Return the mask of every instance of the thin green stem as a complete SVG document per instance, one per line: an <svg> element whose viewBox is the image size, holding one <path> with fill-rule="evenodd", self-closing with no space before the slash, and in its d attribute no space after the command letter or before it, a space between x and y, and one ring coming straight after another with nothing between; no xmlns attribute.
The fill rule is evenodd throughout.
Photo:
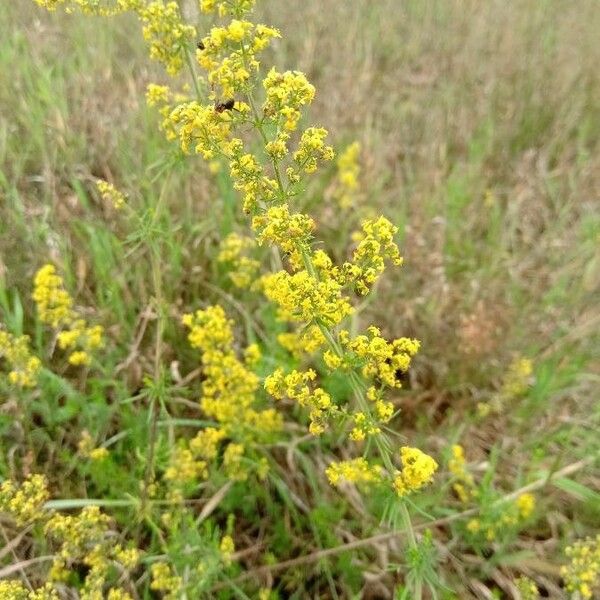
<svg viewBox="0 0 600 600"><path fill-rule="evenodd" d="M186 63L191 77L193 86L195 90L198 101L201 102L203 101L203 95L201 91L197 76L193 62L191 53L189 48L186 44L185 51Z"/></svg>
<svg viewBox="0 0 600 600"><path fill-rule="evenodd" d="M415 533L412 524L409 512L405 502L401 502L400 507L400 513L404 529L407 534L408 542L411 549L416 552L418 550L418 546ZM414 600L422 600L422 582L420 578L420 573L415 573L415 579L413 593Z"/></svg>
<svg viewBox="0 0 600 600"><path fill-rule="evenodd" d="M158 435L158 423L161 407L162 381L162 357L163 337L165 325L165 317L160 247L153 234L149 241L154 301L156 313L156 324L153 367L154 388L150 399L150 429L148 441L141 507L141 513L144 514L148 502L149 492L149 487L154 476L155 447ZM168 176L164 183L152 216L151 229L152 233L161 215L169 180Z"/></svg>

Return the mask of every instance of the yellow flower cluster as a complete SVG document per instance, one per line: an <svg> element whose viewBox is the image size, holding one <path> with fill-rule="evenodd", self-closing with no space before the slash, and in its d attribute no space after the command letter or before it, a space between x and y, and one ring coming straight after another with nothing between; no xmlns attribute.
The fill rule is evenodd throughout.
<svg viewBox="0 0 600 600"><path fill-rule="evenodd" d="M279 318L288 321L304 323L322 323L328 328L337 325L347 316L352 313L352 307L346 298L342 294L342 285L333 279L319 280L305 270L292 274L282 271L263 277L263 288L266 297L277 305Z"/></svg>
<svg viewBox="0 0 600 600"><path fill-rule="evenodd" d="M347 330L341 330L339 340L348 353L343 358L337 357L332 353L327 353L324 358L329 368L337 368L343 364L359 364L364 377L368 379L374 379L387 386L401 388L400 376L408 370L413 356L418 352L420 345L418 340L407 338L399 338L389 342L382 337L378 328L371 326L368 330L368 335L360 335L352 339Z"/></svg>
<svg viewBox="0 0 600 600"><path fill-rule="evenodd" d="M456 444L452 446L452 457L448 463L449 471L454 477L453 489L460 500L464 503L469 502L475 493L475 485L472 474L467 471L464 450L461 445Z"/></svg>
<svg viewBox="0 0 600 600"><path fill-rule="evenodd" d="M84 508L78 515L66 515L43 508L49 497L46 479L40 475L30 475L20 486L9 479L0 484L0 511L9 514L18 525L22 526L35 522L42 522L48 541L53 540L59 542L59 548L55 552L48 583L34 591L21 595L21 590L15 582L5 582L0 585L0 598L14 598L1 595L13 590L16 598L23 598L27 600L57 600L58 596L54 590L53 582L67 581L74 564L84 564L88 570L78 597L82 600L95 600L105 597L115 600L132 600L124 590L115 587L109 588L107 597L103 595L107 584L113 573L113 565L118 564L121 570L131 570L138 564L140 553L136 548L126 548L114 541L114 535L109 530L110 519L95 506Z"/></svg>
<svg viewBox="0 0 600 600"><path fill-rule="evenodd" d="M326 474L331 484L337 486L344 482L360 484L370 484L379 483L382 479L382 468L376 465L370 465L365 458L360 457L355 459L331 463L326 470Z"/></svg>
<svg viewBox="0 0 600 600"><path fill-rule="evenodd" d="M388 423L392 418L394 411L394 405L390 402L383 399L383 389L378 389L374 386L370 386L367 391L366 396L374 405L375 413L382 424L383 423Z"/></svg>
<svg viewBox="0 0 600 600"><path fill-rule="evenodd" d="M260 24L256 25L246 20L234 19L225 27L213 27L208 35L203 38L197 51L197 59L200 66L206 71L209 84L220 91L222 99L233 99L236 93L247 91L248 80L258 71L259 63L255 55L266 48L272 39L281 36L277 30Z"/></svg>
<svg viewBox="0 0 600 600"><path fill-rule="evenodd" d="M319 327L315 325L310 325L312 326L304 327L298 332L287 332L279 334L277 338L279 343L296 358L301 358L303 354L311 354L324 345L326 341Z"/></svg>
<svg viewBox="0 0 600 600"><path fill-rule="evenodd" d="M234 350L232 324L220 306L210 306L193 314L184 315L182 322L189 330L188 339L193 348L201 349L204 374L201 403L202 411L220 423L220 430L205 430L196 441L190 442L191 459L195 460L204 452L203 459L212 459L216 453L216 445L225 435L243 443L230 443L224 452L225 468L233 472L237 470L237 476L245 475L241 458L246 446L282 430L282 417L274 408L261 409L255 408L258 400L259 377L249 369L259 360L260 352L255 344L246 349L244 362L239 360ZM210 453L202 447L207 443Z"/></svg>
<svg viewBox="0 0 600 600"><path fill-rule="evenodd" d="M371 287L385 270L385 259L397 266L402 265L403 260L393 239L399 229L383 216L375 220L365 220L362 224L362 232L355 234L358 244L353 256L353 262L345 266L359 293L364 295L368 293Z"/></svg>
<svg viewBox="0 0 600 600"><path fill-rule="evenodd" d="M174 449L171 454L170 466L166 470L164 476L165 480L181 485L196 481L200 479L205 479L208 475L207 463L203 460L199 459L196 452L194 452L189 448L182 445Z"/></svg>
<svg viewBox="0 0 600 600"><path fill-rule="evenodd" d="M204 106L195 101L179 104L173 109L168 118L168 123L164 125L165 129L171 127L177 133L183 151L187 153L192 151L202 155L207 161L222 153L222 147L228 140L231 129L231 117L227 111L220 112L216 111L213 106Z"/></svg>
<svg viewBox="0 0 600 600"><path fill-rule="evenodd" d="M196 31L194 27L185 23L181 15L178 2L158 0L150 2L146 5L140 2L130 2L131 8L135 9L143 25L143 36L150 47L150 57L162 63L170 75L175 75L180 71L184 64L187 47L196 37Z"/></svg>
<svg viewBox="0 0 600 600"><path fill-rule="evenodd" d="M300 213L290 214L289 208L287 204L269 207L265 212L254 217L252 221L252 227L257 234L258 244L268 243L278 245L289 257L292 264L300 266L301 262L300 248L307 249L315 227L313 219L307 215Z"/></svg>
<svg viewBox="0 0 600 600"><path fill-rule="evenodd" d="M56 329L61 329L57 336L58 345L61 349L70 351L68 359L69 363L76 366L90 364L93 352L104 345L103 328L99 326L88 327L86 321L78 317L77 313L73 308L73 300L64 287L62 278L57 274L54 265L48 264L40 268L34 278L34 289L32 297L36 304L40 320Z"/></svg>
<svg viewBox="0 0 600 600"><path fill-rule="evenodd" d="M264 384L265 390L276 399L281 399L285 397L295 400L298 404L309 408L310 423L309 430L314 435L318 435L324 432L327 420L336 413L337 409L333 403L329 394L319 387L310 388L309 383L315 380L316 374L314 370L310 369L304 372L294 370L286 375L283 369L279 368L266 378Z"/></svg>
<svg viewBox="0 0 600 600"><path fill-rule="evenodd" d="M314 173L317 169L319 161L331 161L334 157L334 153L333 148L325 143L325 139L328 134L327 130L323 128L310 127L302 133L298 147L293 157L299 169L309 174Z"/></svg>
<svg viewBox="0 0 600 600"><path fill-rule="evenodd" d="M28 336L15 336L3 330L0 330L0 358L5 360L9 368L7 378L10 384L19 387L26 388L35 386L41 369L41 362L39 358L31 354Z"/></svg>
<svg viewBox="0 0 600 600"><path fill-rule="evenodd" d="M380 466L371 464L363 457L345 461L331 463L327 469L326 474L331 484L337 486L343 481L362 484L390 485L399 497L404 497L415 491L419 490L432 481L433 476L438 467L436 461L430 456L416 448L408 447L401 447L400 455L403 466L402 470L395 473L391 481Z"/></svg>
<svg viewBox="0 0 600 600"><path fill-rule="evenodd" d="M4 480L0 485L0 512L4 512L9 514L14 519L18 525L24 525L30 522L38 520L44 517L44 511L43 506L49 497L46 480L44 476L40 475L31 475L20 485L16 485L12 480Z"/></svg>
<svg viewBox="0 0 600 600"><path fill-rule="evenodd" d="M68 358L69 363L76 366L90 364L91 360L91 353L95 350L102 347L104 343L103 336L103 328L99 326L88 327L84 319L76 319L70 323L70 329L58 333L57 339L59 347L63 350L68 350L73 349Z"/></svg>
<svg viewBox="0 0 600 600"><path fill-rule="evenodd" d="M164 593L163 600L176 600L180 598L180 592L183 586L183 581L181 577L173 573L171 566L164 562L158 562L151 565L151 575L152 579L150 588L155 591L159 591Z"/></svg>
<svg viewBox="0 0 600 600"><path fill-rule="evenodd" d="M230 173L234 183L234 188L243 194L243 209L246 214L254 213L259 210L262 204L269 204L275 201L281 194L276 180L264 174L264 170L255 156L249 153L244 153L242 140L235 138L223 148L223 152L230 161Z"/></svg>
<svg viewBox="0 0 600 600"><path fill-rule="evenodd" d="M46 523L44 529L46 535L60 543L60 547L55 556L50 573L50 580L55 581L64 581L68 578L72 564L83 563L88 569L80 595L82 599L92 600L96 598L100 598L112 572L112 566L115 562L125 571L133 569L138 564L140 553L136 548L125 548L115 541L109 530L110 518L103 514L97 506L85 507L78 515L64 515L56 512ZM130 599L129 595L117 588L111 588L112 598Z"/></svg>
<svg viewBox="0 0 600 600"><path fill-rule="evenodd" d="M301 116L300 108L309 104L313 101L315 94L315 87L309 83L305 75L298 71L287 71L281 74L273 67L263 81L263 86L266 93L266 98L262 108L265 115L275 120L277 124L281 124L286 131L295 131Z"/></svg>
<svg viewBox="0 0 600 600"><path fill-rule="evenodd" d="M398 495L401 497L405 496L414 491L418 490L432 481L433 476L438 467L438 465L434 459L417 448L407 447L402 447L400 452L403 468L396 475L394 479L394 487Z"/></svg>
<svg viewBox="0 0 600 600"><path fill-rule="evenodd" d="M126 196L111 184L104 180L97 180L96 185L97 189L101 196L104 202L111 204L115 209L119 210L124 207L126 200Z"/></svg>
<svg viewBox="0 0 600 600"><path fill-rule="evenodd" d="M27 589L20 581L10 580L0 580L0 600L60 600L58 593L51 583L47 583L36 589Z"/></svg>
<svg viewBox="0 0 600 600"><path fill-rule="evenodd" d="M333 195L339 207L344 210L348 209L355 205L359 183L358 180L360 173L359 157L360 151L360 143L355 141L346 148L339 156L337 162L337 175Z"/></svg>
<svg viewBox="0 0 600 600"><path fill-rule="evenodd" d="M256 243L254 239L247 236L243 236L234 232L225 237L220 245L220 251L217 257L217 261L225 264L228 268L228 275L234 285L239 288L253 288L259 283L258 274L260 267L260 262L248 254L256 248Z"/></svg>
<svg viewBox="0 0 600 600"><path fill-rule="evenodd" d="M533 513L535 508L536 503L535 496L530 493L523 493L516 498L515 504L519 513L519 515L522 519L526 519L530 517Z"/></svg>
<svg viewBox="0 0 600 600"><path fill-rule="evenodd" d="M588 600L594 597L594 592L600 584L600 534L594 538L590 537L583 540L578 540L572 545L566 548L565 552L566 556L569 560L569 564L561 567L561 575L565 583L566 590L574 594L579 594L582 599Z"/></svg>

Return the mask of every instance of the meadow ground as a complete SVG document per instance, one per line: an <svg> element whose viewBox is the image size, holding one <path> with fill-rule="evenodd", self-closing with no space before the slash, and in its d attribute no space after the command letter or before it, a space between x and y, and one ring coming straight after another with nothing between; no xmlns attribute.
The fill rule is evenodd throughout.
<svg viewBox="0 0 600 600"><path fill-rule="evenodd" d="M160 67L150 61L135 18L128 14L109 19L47 12L29 1L5 2L0 12L0 321L11 334L28 334L45 372L36 390L21 393L0 377L0 476L21 482L29 473L45 473L55 508L68 512L98 498L122 538L143 550L141 566L121 578L133 598L163 597L150 589L150 565L167 557L190 587L187 597L248 597L297 598L412 598L422 586L424 598L519 598L516 580L527 575L545 598L570 598L560 567L569 563L565 547L598 533L600 522L600 420L598 350L600 323L600 12L596 0L491 1L307 0L299 4L266 0L257 3L258 20L276 26L284 36L266 53L265 63L303 71L318 90L308 118L327 128L337 150L357 139L361 145L359 191L350 210L335 204L335 162L320 171L297 202L317 221L319 243L337 260L345 260L351 234L364 216L383 214L397 226L403 267L387 269L374 291L350 320L353 332L375 323L386 337L410 336L422 341L401 389L391 394L397 414L387 427L398 446L418 446L440 463L433 484L414 496L410 509L420 548L415 555L406 551L406 532L379 495L330 486L323 472L331 460L357 455L345 440L307 435L302 411L283 404L288 438L265 445L272 472L265 481L231 481L217 473L185 497L193 527L160 522L165 505L151 505L141 486L150 468L166 473L179 439L193 437L205 418L197 408L202 379L197 352L189 347L181 315L216 302L234 319L238 343L260 342L262 377L279 365L295 368L299 362L276 344L283 327L262 294L234 287L218 257L220 240L233 231L245 232L249 226L226 170L211 169L199 156L186 157L159 131L160 115L143 100L147 83L167 81ZM66 364L31 301L33 274L48 261L56 265L85 320L105 327L107 342L99 365L87 372ZM34 587L45 581L48 561L27 562L55 551L43 532L0 519L0 578L15 577ZM101 177L128 193L128 205L142 216L136 225L100 200L94 184ZM232 537L236 552L231 562L214 559L206 579L191 580L189 565L204 561L225 532ZM346 379L321 372L325 390L338 399L350 396ZM82 457L82 432L110 453L99 460ZM510 521L515 499L532 492L536 506ZM91 566L71 566L74 589ZM464 448L465 467L457 466L456 444Z"/></svg>

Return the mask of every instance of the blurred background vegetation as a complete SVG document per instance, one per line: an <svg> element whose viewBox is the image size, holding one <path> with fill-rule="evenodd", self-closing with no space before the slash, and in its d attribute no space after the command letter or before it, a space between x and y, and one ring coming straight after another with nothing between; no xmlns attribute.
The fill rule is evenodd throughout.
<svg viewBox="0 0 600 600"><path fill-rule="evenodd" d="M491 598L494 588L510 594L512 576L522 572L537 580L550 597L560 597L556 580L564 543L594 531L600 521L599 429L600 423L598 343L600 327L600 11L596 0L435 1L307 0L303 3L259 2L259 18L284 32L266 62L305 71L318 90L310 120L327 127L339 148L357 139L361 144L361 198L354 210L343 214L330 200L331 171L309 189L305 200L319 223L318 236L337 257L345 256L349 232L365 212L383 213L400 227L400 245L406 264L389 272L359 319L379 324L386 336L415 336L423 345L397 402L403 411L396 427L408 440L425 440L443 464L452 443L461 442L474 469L506 493L543 474L586 460L586 467L549 485L539 497L539 516L500 559L487 564L451 527L434 530L444 581L462 597ZM3 321L36 336L29 323L31 276L48 259L60 265L80 304L94 307L116 343L113 367L127 355L152 294L148 261L131 250L136 245L117 217L92 191L98 176L117 183L138 207L152 206L168 167L167 215L161 224L164 294L172 309L165 360L194 366L176 317L206 301L237 302L214 262L220 237L245 222L225 173L212 175L199 158L184 160L158 130L159 117L143 102L146 84L160 80L159 69L149 63L136 22L128 17L106 20L46 13L29 2L6 2L0 13L0 292ZM51 471L63 444L77 445L69 414L29 458L30 468ZM361 554L373 598L388 588L387 541L379 552ZM495 405L513 363L530 358L533 370L526 392ZM125 388L133 395L151 361L151 338L142 335L135 359L126 366ZM306 593L348 597L343 563L338 585L324 580L322 591L307 575ZM438 517L453 511L441 484L424 505ZM258 298L242 298L245 310L268 329L271 324ZM18 437L4 442L3 471L11 472L10 450L19 444ZM315 525L330 523L345 512L327 514L325 498ZM64 495L81 493L75 483L65 482ZM91 428L100 409L81 425ZM322 535L324 546L337 543Z"/></svg>

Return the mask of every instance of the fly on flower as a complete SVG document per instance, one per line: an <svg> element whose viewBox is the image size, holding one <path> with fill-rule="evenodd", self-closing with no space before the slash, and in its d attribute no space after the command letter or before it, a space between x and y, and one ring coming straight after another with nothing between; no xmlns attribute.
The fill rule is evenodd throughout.
<svg viewBox="0 0 600 600"><path fill-rule="evenodd" d="M230 99L223 102L219 102L215 104L215 111L219 113L221 113L225 111L226 110L230 110L234 109L235 101L234 99Z"/></svg>

